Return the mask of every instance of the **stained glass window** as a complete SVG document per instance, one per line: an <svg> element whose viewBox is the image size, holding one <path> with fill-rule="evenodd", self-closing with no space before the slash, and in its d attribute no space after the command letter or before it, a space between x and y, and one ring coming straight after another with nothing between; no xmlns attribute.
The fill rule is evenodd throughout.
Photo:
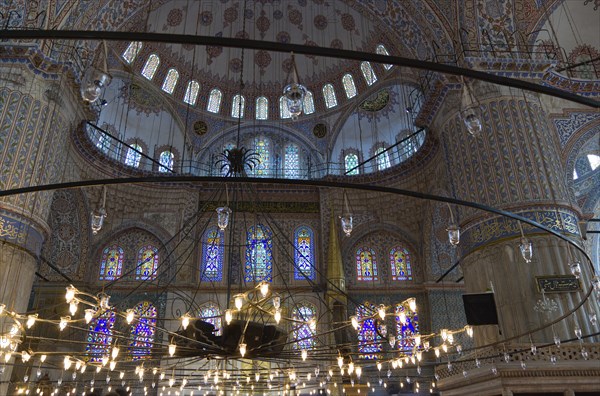
<svg viewBox="0 0 600 396"><path fill-rule="evenodd" d="M99 132L98 139L96 142L96 147L100 150L106 154L108 153L110 146L110 142L109 138L106 134L102 133Z"/></svg>
<svg viewBox="0 0 600 396"><path fill-rule="evenodd" d="M231 112L231 116L234 118L243 118L244 116L245 99L242 95L238 94L233 97Z"/></svg>
<svg viewBox="0 0 600 396"><path fill-rule="evenodd" d="M124 255L123 249L118 246L115 245L107 247L103 250L101 265L100 270L99 280L113 280L117 279L121 276L122 272L123 259Z"/></svg>
<svg viewBox="0 0 600 396"><path fill-rule="evenodd" d="M133 144L128 148L125 160L125 164L132 167L139 167L140 162L141 158L142 147L141 146L137 144Z"/></svg>
<svg viewBox="0 0 600 396"><path fill-rule="evenodd" d="M206 230L203 238L201 275L200 277L201 281L222 281L222 274L224 250L224 233L216 227L211 227Z"/></svg>
<svg viewBox="0 0 600 396"><path fill-rule="evenodd" d="M376 48L376 53L380 55L389 55L389 53L383 44L379 44ZM391 69L393 65L391 64L384 64L384 68L387 70Z"/></svg>
<svg viewBox="0 0 600 396"><path fill-rule="evenodd" d="M254 176L261 177L269 177L271 173L270 154L270 140L266 138L256 138L254 142L254 149L259 159L259 163L253 168L252 173Z"/></svg>
<svg viewBox="0 0 600 396"><path fill-rule="evenodd" d="M377 78L371 65L368 61L363 61L360 66L362 73L364 77L366 82L369 86L376 82Z"/></svg>
<svg viewBox="0 0 600 396"><path fill-rule="evenodd" d="M284 169L284 178L300 178L300 162L299 149L297 145L291 143L285 146Z"/></svg>
<svg viewBox="0 0 600 396"><path fill-rule="evenodd" d="M326 107L331 108L337 106L337 99L336 97L334 88L332 84L326 84L322 89Z"/></svg>
<svg viewBox="0 0 600 396"><path fill-rule="evenodd" d="M272 278L272 233L264 226L259 224L255 226L251 226L247 233L246 259L245 268L245 282L258 282L263 280L271 282Z"/></svg>
<svg viewBox="0 0 600 396"><path fill-rule="evenodd" d="M142 42L133 41L135 42L130 42L130 43L122 55L123 59L129 64L131 64L134 60L143 46Z"/></svg>
<svg viewBox="0 0 600 396"><path fill-rule="evenodd" d="M383 336L385 336L383 327L372 317L376 311L374 305L366 302L357 308L356 314L360 324L358 331L358 347L359 357L365 359L373 359L377 358L377 354L382 351L381 344L382 340L378 332Z"/></svg>
<svg viewBox="0 0 600 396"><path fill-rule="evenodd" d="M355 84L353 78L351 74L345 74L342 79L343 84L347 98L352 98L356 96L357 92Z"/></svg>
<svg viewBox="0 0 600 396"><path fill-rule="evenodd" d="M160 165L158 171L161 172L172 172L173 170L174 154L170 151L164 151L160 154L159 159L159 161Z"/></svg>
<svg viewBox="0 0 600 396"><path fill-rule="evenodd" d="M267 120L268 118L268 100L266 97L262 96L256 99L256 119L261 120Z"/></svg>
<svg viewBox="0 0 600 396"><path fill-rule="evenodd" d="M195 105L197 100L200 88L200 86L198 82L194 80L190 80L192 81L189 81L187 86L184 98L184 102L190 105Z"/></svg>
<svg viewBox="0 0 600 396"><path fill-rule="evenodd" d="M396 324L398 348L403 351L407 352L412 351L415 345L414 337L419 331L418 318L417 313L412 311L402 304L398 304L396 307ZM401 317L401 313L406 314L406 322L402 324Z"/></svg>
<svg viewBox="0 0 600 396"><path fill-rule="evenodd" d="M392 280L412 280L412 272L410 258L410 254L408 250L400 246L398 246L391 249L390 254L390 260Z"/></svg>
<svg viewBox="0 0 600 396"><path fill-rule="evenodd" d="M316 309L314 305L307 302L303 302L295 306L292 312L292 318L295 322L293 323L292 338L297 341L293 344L293 349L306 350L310 349L315 346L316 324Z"/></svg>
<svg viewBox="0 0 600 396"><path fill-rule="evenodd" d="M177 70L172 68L168 70L167 75L164 81L162 86L162 90L170 94L172 94L179 78L179 74Z"/></svg>
<svg viewBox="0 0 600 396"><path fill-rule="evenodd" d="M313 230L306 226L302 226L296 229L294 237L295 257L295 261L294 278L297 280L303 280L307 279L311 280L315 280L315 270L314 239Z"/></svg>
<svg viewBox="0 0 600 396"><path fill-rule="evenodd" d="M287 105L287 104L286 100L284 96L281 96L279 100L280 116L283 119L287 119L291 118L291 114Z"/></svg>
<svg viewBox="0 0 600 396"><path fill-rule="evenodd" d="M129 346L129 353L133 360L145 359L150 357L155 335L157 315L157 308L151 303L147 301L139 302L134 308L135 319L130 328L131 340Z"/></svg>
<svg viewBox="0 0 600 396"><path fill-rule="evenodd" d="M215 88L210 91L209 98L207 106L207 111L211 112L212 113L219 113L222 99L222 93L219 89Z"/></svg>
<svg viewBox="0 0 600 396"><path fill-rule="evenodd" d="M212 303L207 303L200 308L199 317L204 321L210 323L214 326L215 330L214 334L218 336L222 334L222 326L221 313L219 307Z"/></svg>
<svg viewBox="0 0 600 396"><path fill-rule="evenodd" d="M136 269L136 280L151 280L156 278L158 269L159 259L158 249L152 245L148 245L143 247L139 249L138 254L138 259Z"/></svg>
<svg viewBox="0 0 600 396"><path fill-rule="evenodd" d="M308 91L307 91L305 96L304 99L303 106L303 110L304 114L311 114L315 112L314 100L312 92Z"/></svg>
<svg viewBox="0 0 600 396"><path fill-rule="evenodd" d="M160 61L159 57L155 54L151 54L147 60L142 70L141 74L146 78L151 81L160 63Z"/></svg>
<svg viewBox="0 0 600 396"><path fill-rule="evenodd" d="M88 360L92 362L97 362L101 361L103 356L108 356L112 342L113 328L115 320L115 310L106 310L90 322L87 340L86 352Z"/></svg>
<svg viewBox="0 0 600 396"><path fill-rule="evenodd" d="M379 171L389 168L391 165L389 157L388 152L385 147L379 147L375 152L376 157L377 167Z"/></svg>
<svg viewBox="0 0 600 396"><path fill-rule="evenodd" d="M359 174L359 169L358 165L359 163L357 154L353 153L349 153L345 156L344 160L345 164L345 174L350 175L355 175Z"/></svg>
<svg viewBox="0 0 600 396"><path fill-rule="evenodd" d="M369 248L358 248L356 255L357 277L358 281L378 281L378 273L377 269L376 256L374 250Z"/></svg>

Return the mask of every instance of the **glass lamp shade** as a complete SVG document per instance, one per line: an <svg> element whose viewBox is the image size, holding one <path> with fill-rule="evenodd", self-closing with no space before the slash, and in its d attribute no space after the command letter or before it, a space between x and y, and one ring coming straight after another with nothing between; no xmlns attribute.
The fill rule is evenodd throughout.
<svg viewBox="0 0 600 396"><path fill-rule="evenodd" d="M577 260L569 264L570 270L573 276L574 275L578 280L581 274L581 265L579 261Z"/></svg>
<svg viewBox="0 0 600 396"><path fill-rule="evenodd" d="M83 100L92 103L96 101L100 97L103 88L109 85L111 81L111 76L93 67L89 67L86 71L82 80L81 85L80 92Z"/></svg>
<svg viewBox="0 0 600 396"><path fill-rule="evenodd" d="M103 223L107 215L106 211L103 207L92 212L91 213L91 225L92 233L95 235L102 229Z"/></svg>
<svg viewBox="0 0 600 396"><path fill-rule="evenodd" d="M475 136L479 134L482 130L482 126L481 115L478 107L472 106L462 112L462 118L467 130L471 135Z"/></svg>
<svg viewBox="0 0 600 396"><path fill-rule="evenodd" d="M294 82L286 86L283 91L287 107L291 115L294 120L302 113L303 109L303 102L307 91L305 87L302 85Z"/></svg>
<svg viewBox="0 0 600 396"><path fill-rule="evenodd" d="M229 218L232 211L226 206L224 207L219 207L216 209L217 215L217 223L219 228L223 231L227 228L229 222Z"/></svg>
<svg viewBox="0 0 600 396"><path fill-rule="evenodd" d="M450 244L455 245L455 246L459 244L460 240L460 229L456 224L452 224L447 227L448 236Z"/></svg>
<svg viewBox="0 0 600 396"><path fill-rule="evenodd" d="M532 258L533 253L532 244L527 238L521 237L521 242L519 246L523 259L528 263L530 263Z"/></svg>
<svg viewBox="0 0 600 396"><path fill-rule="evenodd" d="M340 217L342 229L346 236L350 236L353 228L353 220L352 215L348 214Z"/></svg>

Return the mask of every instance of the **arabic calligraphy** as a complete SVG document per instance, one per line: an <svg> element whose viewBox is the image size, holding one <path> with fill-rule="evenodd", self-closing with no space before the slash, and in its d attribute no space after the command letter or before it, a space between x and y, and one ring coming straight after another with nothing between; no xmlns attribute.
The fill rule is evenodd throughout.
<svg viewBox="0 0 600 396"><path fill-rule="evenodd" d="M9 221L4 218L0 217L0 238L3 238L15 240L20 243L24 243L26 241L27 235L24 231L22 225L16 222Z"/></svg>
<svg viewBox="0 0 600 396"><path fill-rule="evenodd" d="M550 276L536 277L536 281L538 288L539 292L551 293L572 292L581 290L581 288L579 280L573 276L567 275L563 276Z"/></svg>

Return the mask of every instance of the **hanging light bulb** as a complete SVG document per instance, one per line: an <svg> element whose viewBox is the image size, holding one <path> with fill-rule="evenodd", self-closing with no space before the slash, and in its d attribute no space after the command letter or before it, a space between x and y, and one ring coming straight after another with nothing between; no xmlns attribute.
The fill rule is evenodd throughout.
<svg viewBox="0 0 600 396"><path fill-rule="evenodd" d="M359 325L358 319L357 316L353 315L350 317L352 326L356 331L358 329Z"/></svg>
<svg viewBox="0 0 600 396"><path fill-rule="evenodd" d="M22 351L21 354L21 358L24 363L30 360L31 356L31 354L27 351Z"/></svg>
<svg viewBox="0 0 600 396"><path fill-rule="evenodd" d="M66 289L65 299L68 304L72 302L75 297L77 289L72 285L69 285Z"/></svg>
<svg viewBox="0 0 600 396"><path fill-rule="evenodd" d="M27 316L26 327L29 329L34 325L37 319L38 315L39 314L31 314Z"/></svg>
<svg viewBox="0 0 600 396"><path fill-rule="evenodd" d="M378 371L381 371L382 367L382 366L381 362L377 362L376 366Z"/></svg>
<svg viewBox="0 0 600 396"><path fill-rule="evenodd" d="M381 304L378 309L378 314L381 319L384 320L386 315L386 309L385 305Z"/></svg>
<svg viewBox="0 0 600 396"><path fill-rule="evenodd" d="M337 363L340 369L344 366L343 365L344 361L342 356L340 354L337 358Z"/></svg>
<svg viewBox="0 0 600 396"><path fill-rule="evenodd" d="M303 361L306 361L307 357L307 351L304 349L302 349L301 353L301 357Z"/></svg>
<svg viewBox="0 0 600 396"><path fill-rule="evenodd" d="M102 310L108 310L110 309L109 300L110 300L110 296L106 294L102 293L99 297L100 302L99 305Z"/></svg>
<svg viewBox="0 0 600 396"><path fill-rule="evenodd" d="M119 347L115 345L115 347L114 345L111 352L111 356L113 360L117 358L119 354Z"/></svg>
<svg viewBox="0 0 600 396"><path fill-rule="evenodd" d="M354 367L355 369L354 363L351 361L348 365L348 374L351 375L354 371Z"/></svg>
<svg viewBox="0 0 600 396"><path fill-rule="evenodd" d="M407 301L409 308L412 312L416 312L417 310L416 299L414 298L409 298Z"/></svg>
<svg viewBox="0 0 600 396"><path fill-rule="evenodd" d="M526 238L523 235L520 240L520 242L521 242L519 246L521 254L526 263L530 263L532 258L533 251L532 247L532 243Z"/></svg>
<svg viewBox="0 0 600 396"><path fill-rule="evenodd" d="M102 93L102 89L109 85L111 81L111 76L105 72L99 70L92 66L87 69L81 81L80 93L83 100L92 103L99 99Z"/></svg>
<svg viewBox="0 0 600 396"><path fill-rule="evenodd" d="M421 336L420 334L416 334L414 337L414 342L416 346L419 346L421 343Z"/></svg>
<svg viewBox="0 0 600 396"><path fill-rule="evenodd" d="M280 309L276 309L274 313L274 319L277 324L279 324L281 320L281 313Z"/></svg>
<svg viewBox="0 0 600 396"><path fill-rule="evenodd" d="M291 56L292 70L292 82L286 86L283 90L283 94L285 99L288 110L293 120L296 120L303 110L303 104L307 91L306 87L299 83L294 54L292 52Z"/></svg>
<svg viewBox="0 0 600 396"><path fill-rule="evenodd" d="M95 236L102 228L104 220L107 216L107 213L104 207L102 207L98 209L91 212L91 226L92 232Z"/></svg>
<svg viewBox="0 0 600 396"><path fill-rule="evenodd" d="M581 274L581 264L579 260L575 260L575 261L569 264L570 271L574 277L578 280Z"/></svg>
<svg viewBox="0 0 600 396"><path fill-rule="evenodd" d="M444 342L448 339L448 330L446 329L441 329L440 332L441 337Z"/></svg>
<svg viewBox="0 0 600 396"><path fill-rule="evenodd" d="M247 345L244 343L240 343L239 346L239 350L241 357L244 357L247 351Z"/></svg>
<svg viewBox="0 0 600 396"><path fill-rule="evenodd" d="M169 356L173 357L176 351L176 345L172 340L170 344L168 346L168 350Z"/></svg>
<svg viewBox="0 0 600 396"><path fill-rule="evenodd" d="M473 327L469 325L466 325L465 328L466 333L471 339L473 336Z"/></svg>
<svg viewBox="0 0 600 396"><path fill-rule="evenodd" d="M355 371L356 377L360 379L362 372L362 368L360 366L356 366L358 367L355 367Z"/></svg>
<svg viewBox="0 0 600 396"><path fill-rule="evenodd" d="M396 337L394 336L389 336L389 345L393 348L395 345L396 341Z"/></svg>
<svg viewBox="0 0 600 396"><path fill-rule="evenodd" d="M346 236L350 237L353 227L353 218L351 214L346 214L340 217L342 229Z"/></svg>
<svg viewBox="0 0 600 396"><path fill-rule="evenodd" d="M245 296L245 295L241 293L234 296L234 304L237 310L239 311L243 307Z"/></svg>
<svg viewBox="0 0 600 396"><path fill-rule="evenodd" d="M66 327L71 318L70 316L65 316L60 318L59 327L60 331L64 330Z"/></svg>
<svg viewBox="0 0 600 396"><path fill-rule="evenodd" d="M262 296L263 298L267 296L269 289L269 283L265 281L262 281L260 284L259 288Z"/></svg>
<svg viewBox="0 0 600 396"><path fill-rule="evenodd" d="M90 308L91 309L86 309L85 312L84 317L86 324L89 324L93 318L95 312L94 310Z"/></svg>
<svg viewBox="0 0 600 396"><path fill-rule="evenodd" d="M462 103L463 109L461 112L461 116L466 127L468 132L473 136L477 136L482 130L482 124L480 111L479 106L474 97L470 86L465 81L463 84Z"/></svg>
<svg viewBox="0 0 600 396"><path fill-rule="evenodd" d="M126 312L126 321L129 325L130 324L133 322L134 318L134 314L135 314L133 309L127 309Z"/></svg>
<svg viewBox="0 0 600 396"><path fill-rule="evenodd" d="M69 311L73 317L76 313L78 308L78 301L74 300L70 302L69 307Z"/></svg>
<svg viewBox="0 0 600 396"><path fill-rule="evenodd" d="M184 330L189 326L191 316L187 313L185 313L181 318L181 323Z"/></svg>
<svg viewBox="0 0 600 396"><path fill-rule="evenodd" d="M112 360L111 362L110 360L109 367L110 371L113 371L115 369L116 365L116 361Z"/></svg>
<svg viewBox="0 0 600 396"><path fill-rule="evenodd" d="M225 314L225 320L228 325L230 324L233 318L232 311L230 309L226 309Z"/></svg>
<svg viewBox="0 0 600 396"><path fill-rule="evenodd" d="M223 231L227 228L229 221L230 215L232 212L230 208L226 206L222 207L218 207L216 210L217 214L217 224L221 231Z"/></svg>
<svg viewBox="0 0 600 396"><path fill-rule="evenodd" d="M459 244L460 242L460 227L455 224L451 224L447 227L446 231L447 231L450 244L454 245L455 246Z"/></svg>
<svg viewBox="0 0 600 396"><path fill-rule="evenodd" d="M40 356L40 362L43 363L44 363L47 357L48 356L44 354Z"/></svg>
<svg viewBox="0 0 600 396"><path fill-rule="evenodd" d="M398 318L401 324L406 324L407 322L407 317L405 312L403 311L401 311L398 316L400 317Z"/></svg>

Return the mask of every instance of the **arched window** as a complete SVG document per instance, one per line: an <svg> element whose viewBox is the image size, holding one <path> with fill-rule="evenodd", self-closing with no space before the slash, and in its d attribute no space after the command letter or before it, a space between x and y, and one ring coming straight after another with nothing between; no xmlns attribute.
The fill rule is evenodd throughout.
<svg viewBox="0 0 600 396"><path fill-rule="evenodd" d="M107 154L110 148L110 141L108 135L99 132L98 139L96 142L96 147L101 151L106 154Z"/></svg>
<svg viewBox="0 0 600 396"><path fill-rule="evenodd" d="M376 48L376 53L380 55L384 55L388 56L389 54L389 53L383 44L379 44ZM393 65L391 64L384 64L384 68L387 70L391 69Z"/></svg>
<svg viewBox="0 0 600 396"><path fill-rule="evenodd" d="M170 151L164 151L160 154L159 159L159 163L160 165L157 171L165 173L168 172L173 172L173 170L174 154Z"/></svg>
<svg viewBox="0 0 600 396"><path fill-rule="evenodd" d="M138 257L136 269L136 280L152 280L156 278L158 269L159 259L158 249L151 245L141 247L138 252Z"/></svg>
<svg viewBox="0 0 600 396"><path fill-rule="evenodd" d="M360 324L358 331L358 347L359 357L365 359L373 359L377 358L377 354L382 351L381 344L381 338L378 333L378 329L381 335L385 336L383 327L377 323L373 318L373 316L376 311L374 306L366 301L364 304L357 307L356 315Z"/></svg>
<svg viewBox="0 0 600 396"><path fill-rule="evenodd" d="M147 301L144 301L139 303L133 308L135 317L135 319L130 328L130 336L131 340L129 346L129 353L132 359L135 360L150 358L154 340L157 317L157 308L151 303Z"/></svg>
<svg viewBox="0 0 600 396"><path fill-rule="evenodd" d="M261 120L267 120L268 118L268 100L266 97L262 96L256 99L256 119Z"/></svg>
<svg viewBox="0 0 600 396"><path fill-rule="evenodd" d="M366 82L369 86L376 82L377 78L371 65L368 61L363 61L360 66L361 70Z"/></svg>
<svg viewBox="0 0 600 396"><path fill-rule="evenodd" d="M336 97L334 88L332 84L325 84L322 89L326 107L331 108L337 106L337 99Z"/></svg>
<svg viewBox="0 0 600 396"><path fill-rule="evenodd" d="M128 149L126 154L125 163L126 165L137 168L139 166L141 158L142 148L140 145L136 144L132 144Z"/></svg>
<svg viewBox="0 0 600 396"><path fill-rule="evenodd" d="M384 170L390 167L391 165L389 157L388 152L385 147L379 147L375 152L377 165L377 169L380 171Z"/></svg>
<svg viewBox="0 0 600 396"><path fill-rule="evenodd" d="M112 343L113 328L115 320L115 310L106 310L90 322L87 340L86 352L88 360L92 362L97 362L101 361L103 356L108 356L110 352L110 347Z"/></svg>
<svg viewBox="0 0 600 396"><path fill-rule="evenodd" d="M358 175L359 173L359 169L358 165L359 163L358 159L358 155L354 153L349 153L344 157L345 173L347 175Z"/></svg>
<svg viewBox="0 0 600 396"><path fill-rule="evenodd" d="M221 312L218 306L212 303L208 303L203 305L200 309L199 313L199 317L204 321L212 324L215 330L214 335L218 336L222 334L222 327Z"/></svg>
<svg viewBox="0 0 600 396"><path fill-rule="evenodd" d="M374 250L369 248L358 248L356 255L357 277L357 281L378 281L378 273L377 269L376 256Z"/></svg>
<svg viewBox="0 0 600 396"><path fill-rule="evenodd" d="M123 59L129 64L131 64L135 59L139 52L142 48L143 44L141 43L143 42L133 41L128 46L122 55Z"/></svg>
<svg viewBox="0 0 600 396"><path fill-rule="evenodd" d="M105 248L102 255L102 259L101 263L100 270L99 280L113 280L117 279L121 276L122 272L123 260L124 253L122 248L118 246L114 245Z"/></svg>
<svg viewBox="0 0 600 396"><path fill-rule="evenodd" d="M231 116L234 118L243 118L244 116L245 99L242 95L238 94L233 97L231 112Z"/></svg>
<svg viewBox="0 0 600 396"><path fill-rule="evenodd" d="M312 229L307 226L301 226L296 229L294 236L295 258L294 278L297 280L315 280L315 270L314 235Z"/></svg>
<svg viewBox="0 0 600 396"><path fill-rule="evenodd" d="M173 68L172 68L168 70L167 75L164 81L162 86L162 90L170 94L172 94L179 78L179 74L177 70Z"/></svg>
<svg viewBox="0 0 600 396"><path fill-rule="evenodd" d="M279 100L280 116L283 119L287 119L291 118L291 114L287 105L287 104L286 100L284 96L281 96Z"/></svg>
<svg viewBox="0 0 600 396"><path fill-rule="evenodd" d="M146 78L151 81L160 63L160 61L159 57L155 54L151 54L147 60L142 70L141 74Z"/></svg>
<svg viewBox="0 0 600 396"><path fill-rule="evenodd" d="M266 138L261 137L254 140L254 148L255 152L258 156L259 162L253 169L251 173L255 176L260 177L269 177L271 173L270 152L270 140Z"/></svg>
<svg viewBox="0 0 600 396"><path fill-rule="evenodd" d="M573 169L573 180L577 180L578 178L578 174L576 170L577 169Z"/></svg>
<svg viewBox="0 0 600 396"><path fill-rule="evenodd" d="M200 86L198 82L194 80L192 80L188 82L188 83L184 97L184 102L190 105L194 106L196 103L200 88Z"/></svg>
<svg viewBox="0 0 600 396"><path fill-rule="evenodd" d="M592 171L599 167L600 165L600 156L593 154L588 154L587 157Z"/></svg>
<svg viewBox="0 0 600 396"><path fill-rule="evenodd" d="M357 94L356 86L355 85L352 75L348 73L343 76L342 80L346 95L348 99L355 97Z"/></svg>
<svg viewBox="0 0 600 396"><path fill-rule="evenodd" d="M245 281L248 282L272 281L272 236L270 231L261 224L255 226L251 226L247 233L246 261L245 266Z"/></svg>
<svg viewBox="0 0 600 396"><path fill-rule="evenodd" d="M315 112L314 100L312 92L308 91L307 90L303 103L303 110L304 114L311 114Z"/></svg>
<svg viewBox="0 0 600 396"><path fill-rule="evenodd" d="M407 352L412 351L415 345L414 336L419 333L418 317L416 312L412 312L408 307L402 304L396 304L396 324L398 348L403 351ZM406 319L403 323L402 319Z"/></svg>
<svg viewBox="0 0 600 396"><path fill-rule="evenodd" d="M210 227L205 232L203 237L201 273L200 277L201 281L221 281L222 279L223 260L224 252L224 233L216 227Z"/></svg>
<svg viewBox="0 0 600 396"><path fill-rule="evenodd" d="M284 178L293 178L295 179L300 177L300 162L299 149L296 144L291 143L285 146L284 167Z"/></svg>
<svg viewBox="0 0 600 396"><path fill-rule="evenodd" d="M209 98L207 106L207 111L211 112L212 113L219 113L222 97L222 93L219 89L215 88L210 91Z"/></svg>
<svg viewBox="0 0 600 396"><path fill-rule="evenodd" d="M409 251L407 249L400 246L396 246L390 250L390 260L391 272L392 280L397 281L395 280L403 281L408 280L412 280L412 273L410 255Z"/></svg>
<svg viewBox="0 0 600 396"><path fill-rule="evenodd" d="M292 334L292 339L296 340L293 345L293 349L306 350L310 349L315 346L316 322L317 313L314 305L307 302L303 302L295 306L292 312L292 319L294 320Z"/></svg>

